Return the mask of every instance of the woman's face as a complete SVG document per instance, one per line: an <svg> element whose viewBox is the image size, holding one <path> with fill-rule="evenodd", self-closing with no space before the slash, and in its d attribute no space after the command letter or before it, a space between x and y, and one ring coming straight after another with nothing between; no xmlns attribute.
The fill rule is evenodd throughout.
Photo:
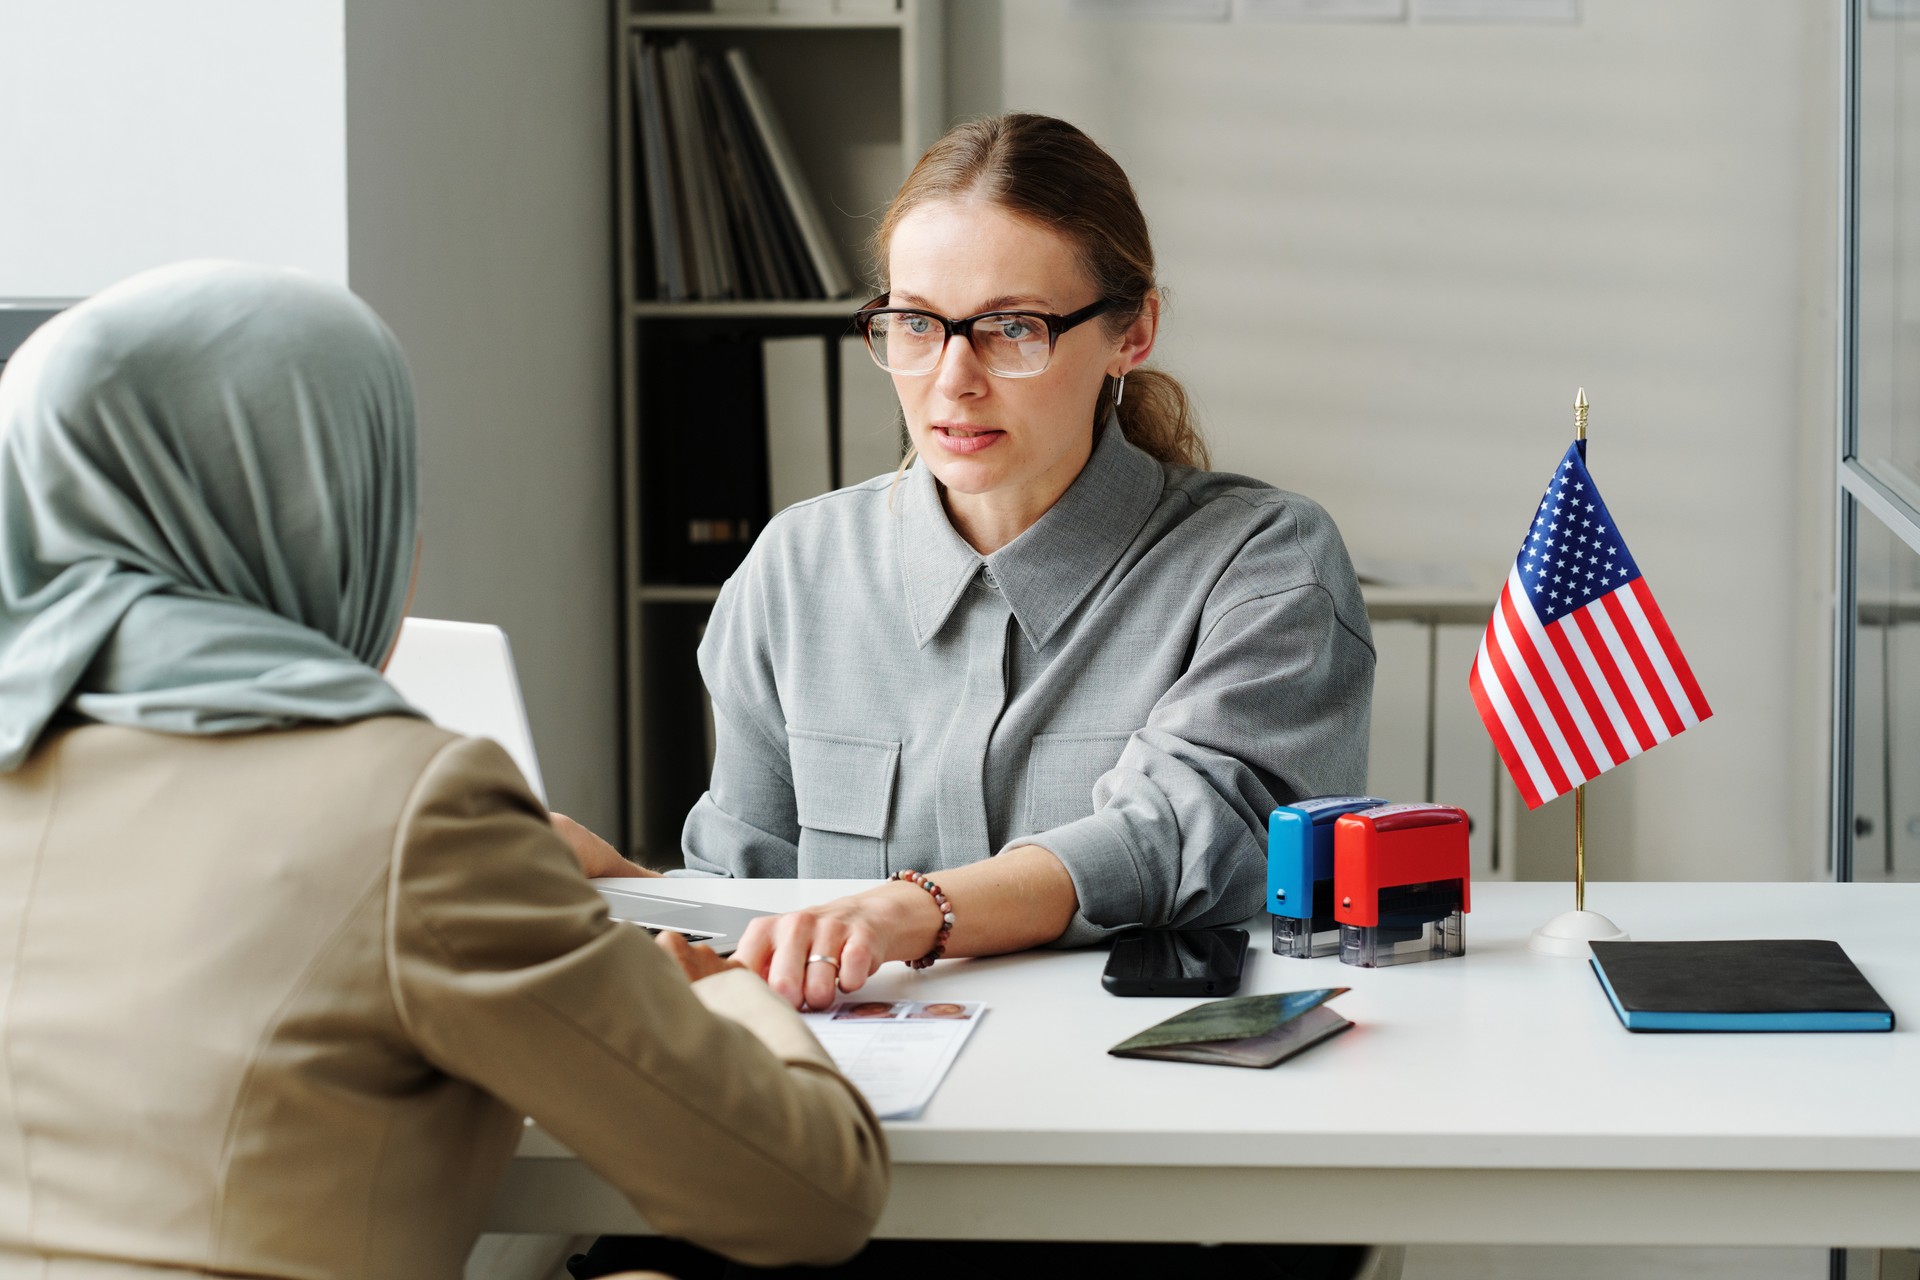
<svg viewBox="0 0 1920 1280"><path fill-rule="evenodd" d="M927 375L893 377L913 445L950 494L1038 499L1048 504L1071 483L1091 453L1093 409L1105 376L1126 372L1146 356L1133 331L1113 340L1098 317L1061 335L1047 370L1034 377L1011 379L989 374L966 341L949 341L935 370ZM1069 242L1058 234L979 199L931 201L904 215L890 238L888 264L891 305L922 308L955 320L990 310L1017 309L1067 315L1098 300ZM1151 321L1146 322L1146 346L1151 346Z"/></svg>

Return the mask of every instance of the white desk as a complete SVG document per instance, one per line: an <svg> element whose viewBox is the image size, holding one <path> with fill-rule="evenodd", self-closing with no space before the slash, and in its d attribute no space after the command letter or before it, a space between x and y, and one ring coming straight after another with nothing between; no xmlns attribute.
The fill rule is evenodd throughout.
<svg viewBox="0 0 1920 1280"><path fill-rule="evenodd" d="M1364 1240L1406 1243L1920 1246L1920 885L1631 884L1590 886L1588 902L1642 939L1815 936L1837 938L1897 1012L1893 1035L1630 1035L1617 1023L1586 963L1535 957L1523 949L1528 930L1571 904L1566 884L1476 885L1464 958L1376 971L1273 957L1261 916L1244 993L1350 985L1334 1006L1358 1026L1271 1072L1112 1059L1106 1047L1195 1001L1111 998L1097 984L1105 952L1038 953L940 964L921 976L891 964L867 988L878 998L981 999L992 1008L923 1118L887 1125L896 1172L880 1236L1241 1241ZM493 1208L488 1230L583 1233L645 1230L629 1205L548 1136L530 1128ZM831 882L653 881L675 895L773 909L819 901L853 886Z"/></svg>

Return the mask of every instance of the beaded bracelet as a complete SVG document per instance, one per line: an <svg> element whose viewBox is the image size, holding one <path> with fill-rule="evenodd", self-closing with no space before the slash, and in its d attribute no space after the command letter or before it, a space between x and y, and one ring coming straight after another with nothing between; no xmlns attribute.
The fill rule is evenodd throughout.
<svg viewBox="0 0 1920 1280"><path fill-rule="evenodd" d="M943 955L945 945L951 933L954 922L954 917L950 904L943 891L931 879L913 869L893 872L889 879L905 882L926 890L934 899L942 915L942 923L930 951L921 957L906 962L910 968L920 970L928 968Z"/></svg>

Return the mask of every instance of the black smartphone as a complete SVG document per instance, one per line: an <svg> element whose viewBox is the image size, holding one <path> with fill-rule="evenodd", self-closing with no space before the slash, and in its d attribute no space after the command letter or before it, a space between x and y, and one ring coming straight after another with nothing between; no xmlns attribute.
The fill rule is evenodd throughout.
<svg viewBox="0 0 1920 1280"><path fill-rule="evenodd" d="M1148 996L1229 995L1239 988L1249 941L1248 931L1236 928L1206 928L1202 929L1139 930L1120 935L1114 942L1102 978L1102 987L1116 996Z"/></svg>

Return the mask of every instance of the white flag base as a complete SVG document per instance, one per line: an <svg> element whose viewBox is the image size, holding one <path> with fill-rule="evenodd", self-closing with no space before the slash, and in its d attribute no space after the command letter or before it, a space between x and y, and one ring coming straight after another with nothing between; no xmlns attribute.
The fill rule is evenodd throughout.
<svg viewBox="0 0 1920 1280"><path fill-rule="evenodd" d="M1606 917L1598 913L1583 910L1563 913L1534 931L1529 940L1528 949L1537 954L1579 959L1590 956L1589 941L1626 941L1630 936Z"/></svg>

